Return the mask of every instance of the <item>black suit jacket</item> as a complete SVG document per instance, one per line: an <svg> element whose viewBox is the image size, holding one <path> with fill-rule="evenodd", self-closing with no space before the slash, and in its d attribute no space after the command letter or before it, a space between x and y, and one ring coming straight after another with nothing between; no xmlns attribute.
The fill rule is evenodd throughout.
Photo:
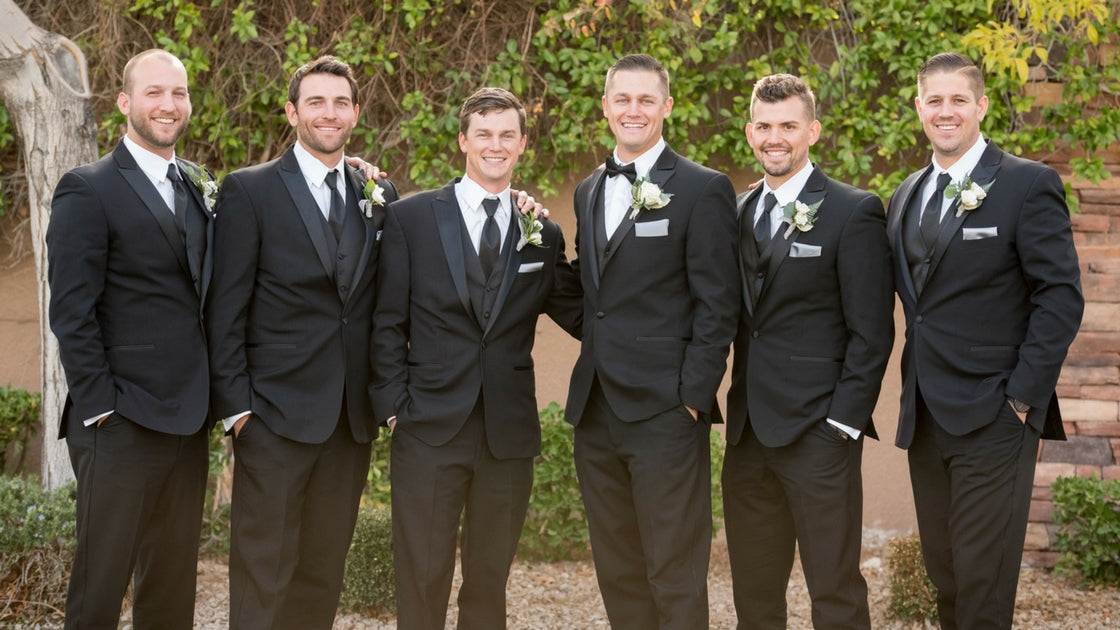
<svg viewBox="0 0 1120 630"><path fill-rule="evenodd" d="M492 453L498 458L531 457L540 452L540 435L532 355L538 314L544 312L571 334L578 334L582 314L579 281L564 255L564 241L559 227L543 220L542 247L526 245L518 252L515 247L520 233L517 211L514 207L502 253L507 265L489 318L479 322L468 291L461 212L454 190L455 180L443 188L422 192L391 205L387 213L378 278L379 291L374 320L372 401L379 420L397 416L396 430L407 432L435 447L445 443L459 432L482 392L486 433Z"/></svg>
<svg viewBox="0 0 1120 630"><path fill-rule="evenodd" d="M883 205L877 196L833 180L815 167L798 198L808 206L821 201L813 227L805 233L795 229L786 237L788 224L780 224L771 246L769 262L762 267L754 242L754 212L762 187L737 198L741 240L740 266L744 284L744 297L735 345L732 383L728 398L727 441L737 445L748 422L763 445L775 447L791 444L815 424L830 418L877 438L872 417L893 342L893 284Z"/></svg>
<svg viewBox="0 0 1120 630"><path fill-rule="evenodd" d="M584 314L581 352L573 371L566 410L567 421L578 425L596 376L614 412L625 421L639 421L683 404L698 410L707 421L722 422L715 396L725 370L729 346L734 336L741 293L737 267L737 243L733 188L727 176L686 159L666 147L649 173L651 181L673 196L666 207L655 210L641 210L634 220L628 212L610 240L607 255L600 260L595 248L594 221L601 221L596 210L606 174L601 168L580 183L575 192L577 266L584 293Z"/></svg>
<svg viewBox="0 0 1120 630"><path fill-rule="evenodd" d="M1027 420L1046 437L1063 437L1055 387L1067 351L1078 330L1084 305L1079 270L1062 182L1054 170L1042 164L1011 156L990 141L970 178L979 185L992 184L979 208L956 215L957 205L950 206L935 243L925 286L920 296L915 293L903 249L902 220L932 166L910 175L893 194L889 206L888 232L894 256L896 287L905 311L907 327L902 363L903 385L896 445L907 449L914 435L918 387L934 419L950 434L963 435L993 422L1007 395L1033 407Z"/></svg>
<svg viewBox="0 0 1120 630"><path fill-rule="evenodd" d="M290 147L279 159L231 173L223 180L217 211L214 242L215 273L206 319L210 340L214 414L221 419L250 409L274 433L297 442L323 443L333 431L340 416L345 391L346 411L355 441L368 442L377 435L367 391L370 380L369 347L380 234L384 218L384 207L372 206L373 217L361 216L364 238L352 286L340 287L334 278L326 225ZM359 195L364 180L358 172L347 166L348 194ZM396 188L386 180L379 180L388 202L397 199Z"/></svg>
<svg viewBox="0 0 1120 630"><path fill-rule="evenodd" d="M177 229L172 212L122 142L107 156L64 174L55 190L47 233L50 297L50 325L59 342L60 355L69 387L59 435L64 438L68 413L83 421L110 410L149 429L176 435L190 435L202 428L208 417L207 358L201 308L209 287L211 265L208 244L212 225L201 194L193 184L186 184L191 196L186 215L186 240ZM200 167L184 160L177 160L184 173L197 173Z"/></svg>

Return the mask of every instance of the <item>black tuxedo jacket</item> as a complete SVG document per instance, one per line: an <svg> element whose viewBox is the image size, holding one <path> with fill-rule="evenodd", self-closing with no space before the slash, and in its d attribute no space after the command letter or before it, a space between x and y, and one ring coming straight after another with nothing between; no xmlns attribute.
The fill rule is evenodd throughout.
<svg viewBox="0 0 1120 630"><path fill-rule="evenodd" d="M468 290L465 229L454 188L456 180L442 188L417 194L389 206L382 243L372 356L374 379L370 392L378 421L397 416L396 431L405 431L434 447L444 444L459 432L482 393L486 433L492 453L500 459L535 456L541 450L532 355L538 314L544 312L571 334L578 334L582 313L579 280L565 257L562 231L552 222L543 220L543 247L528 245L516 251L520 229L515 206L501 255L506 267L489 317L479 321Z"/></svg>
<svg viewBox="0 0 1120 630"><path fill-rule="evenodd" d="M173 213L122 142L107 156L66 173L56 186L46 238L48 249L51 329L59 340L60 354L69 388L59 435L64 438L67 413L82 421L111 410L147 428L169 434L190 435L202 428L208 417L207 354L202 322L202 305L209 291L211 219L198 188L189 182L185 239L176 226ZM199 172L199 166L184 160L177 160L185 175Z"/></svg>
<svg viewBox="0 0 1120 630"><path fill-rule="evenodd" d="M907 449L914 435L918 387L933 417L949 434L963 435L993 422L1007 395L1031 405L1027 420L1046 437L1064 438L1055 387L1065 355L1079 327L1084 304L1078 264L1062 182L1054 170L1042 164L1012 156L990 142L970 178L979 185L992 184L979 208L958 214L956 202L948 210L930 257L930 267L922 294L916 296L903 248L902 221L932 166L910 175L892 196L889 206L888 232L894 256L896 289L904 308L907 324L902 364L903 387L896 445Z"/></svg>
<svg viewBox="0 0 1120 630"><path fill-rule="evenodd" d="M596 376L613 411L624 421L639 421L681 405L697 409L707 421L722 422L715 396L726 367L728 348L734 336L741 293L737 267L737 243L733 188L727 176L684 158L666 147L648 176L672 197L667 206L654 210L641 210L633 220L628 212L610 240L606 255L600 259L595 246L595 222L601 222L604 169L597 170L578 185L575 194L577 260L573 262L579 273L585 297L581 353L573 370L566 411L567 421L578 425Z"/></svg>
<svg viewBox="0 0 1120 630"><path fill-rule="evenodd" d="M872 415L893 343L893 307L892 271L885 227L886 215L879 197L828 178L820 169L815 167L798 199L808 205L822 201L811 229L803 233L795 228L787 237L788 224L781 223L772 241L768 263L762 264L754 242L754 211L763 187L742 195L737 200L741 239L740 267L744 284L743 303L735 345L732 383L728 397L727 442L737 444L748 422L763 445L777 447L791 444L815 424L830 418L876 438Z"/></svg>
<svg viewBox="0 0 1120 630"><path fill-rule="evenodd" d="M222 181L214 238L215 272L206 318L211 347L212 394L215 415L221 419L250 409L274 433L297 442L322 443L331 435L339 419L345 391L346 412L355 441L368 442L377 435L367 391L370 380L369 349L379 243L385 208L373 205L371 217L360 215L363 244L357 261L340 259L337 263L355 265L353 286L341 286L335 279L327 228L291 147L278 159L231 173ZM348 194L360 199L363 177L347 165ZM388 202L397 199L396 188L386 180L379 180Z"/></svg>

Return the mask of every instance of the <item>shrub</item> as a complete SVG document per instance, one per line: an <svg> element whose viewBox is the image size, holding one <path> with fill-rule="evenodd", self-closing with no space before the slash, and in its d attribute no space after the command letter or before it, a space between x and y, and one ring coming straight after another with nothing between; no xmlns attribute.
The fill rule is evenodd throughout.
<svg viewBox="0 0 1120 630"><path fill-rule="evenodd" d="M1055 509L1054 521L1059 527L1053 548L1062 553L1055 569L1065 572L1073 571L1078 573L1091 585L1120 586L1120 480L1103 481L1096 478L1067 477L1058 479L1051 485Z"/></svg>
<svg viewBox="0 0 1120 630"><path fill-rule="evenodd" d="M41 395L16 388L9 384L0 388L0 472L8 472L8 454L16 458L14 468L18 470L22 466L26 452L28 441L37 431L40 423Z"/></svg>
<svg viewBox="0 0 1120 630"><path fill-rule="evenodd" d="M51 493L43 488L35 478L4 477L0 481L0 593L4 593L0 605L0 623L38 623L53 615L58 615L64 604L75 543L75 487L72 483Z"/></svg>
<svg viewBox="0 0 1120 630"><path fill-rule="evenodd" d="M395 610L394 591L395 576L393 560L391 510L386 507L362 507L359 511L356 527L345 567L344 585L339 604L345 609L358 612L379 609L391 612Z"/></svg>
<svg viewBox="0 0 1120 630"><path fill-rule="evenodd" d="M389 469L391 441L389 428L381 427L379 436L372 441L370 469L367 474L367 484L364 491L362 501L363 505L386 507L390 505L391 497L391 491Z"/></svg>
<svg viewBox="0 0 1120 630"><path fill-rule="evenodd" d="M916 533L905 537L891 539L888 543L888 566L890 570L890 600L888 612L893 618L910 621L935 620L937 616L937 592L926 572L919 538Z"/></svg>

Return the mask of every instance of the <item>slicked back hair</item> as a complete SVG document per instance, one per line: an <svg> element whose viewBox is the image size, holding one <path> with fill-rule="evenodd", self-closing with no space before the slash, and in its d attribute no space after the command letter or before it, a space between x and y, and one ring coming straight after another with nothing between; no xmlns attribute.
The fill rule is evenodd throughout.
<svg viewBox="0 0 1120 630"><path fill-rule="evenodd" d="M668 72L664 66L652 56L644 54L633 54L622 57L611 66L607 73L604 88L604 96L608 92L611 81L616 73L622 71L641 71L655 73L658 77L662 88L664 100L668 99L670 95L670 84Z"/></svg>
<svg viewBox="0 0 1120 630"><path fill-rule="evenodd" d="M924 81L931 74L963 72L973 90L975 96L978 100L985 94L985 81L982 71L971 59L961 54L953 52L948 52L935 55L923 63L918 72L918 84L919 94L921 94Z"/></svg>

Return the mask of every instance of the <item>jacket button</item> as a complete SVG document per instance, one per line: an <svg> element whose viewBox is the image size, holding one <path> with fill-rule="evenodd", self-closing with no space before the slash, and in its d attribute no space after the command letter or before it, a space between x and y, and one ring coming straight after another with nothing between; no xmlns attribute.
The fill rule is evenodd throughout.
<svg viewBox="0 0 1120 630"><path fill-rule="evenodd" d="M920 315L918 316L917 316L915 321L918 323L922 323L924 321L924 317Z"/></svg>
<svg viewBox="0 0 1120 630"><path fill-rule="evenodd" d="M752 338L757 339L759 336L759 332L757 331L753 331L751 335Z"/></svg>
<svg viewBox="0 0 1120 630"><path fill-rule="evenodd" d="M341 319L343 324L348 324L348 318L345 317Z"/></svg>
<svg viewBox="0 0 1120 630"><path fill-rule="evenodd" d="M601 311L595 313L596 317L601 319L605 317L605 313Z"/></svg>

